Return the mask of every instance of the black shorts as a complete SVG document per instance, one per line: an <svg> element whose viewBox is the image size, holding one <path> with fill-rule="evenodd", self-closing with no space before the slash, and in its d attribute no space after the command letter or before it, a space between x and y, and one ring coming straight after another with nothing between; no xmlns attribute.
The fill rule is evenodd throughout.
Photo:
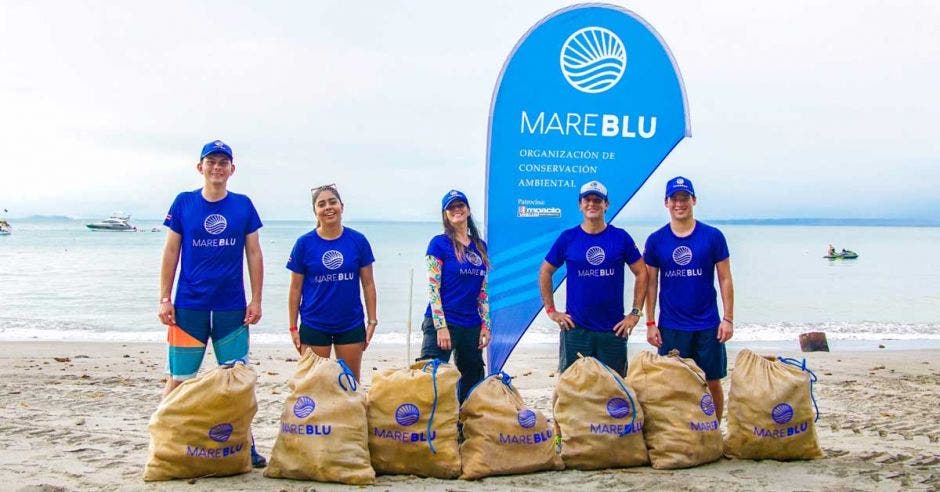
<svg viewBox="0 0 940 492"><path fill-rule="evenodd" d="M719 380L727 376L727 357L725 345L717 340L717 328L711 329L692 331L679 330L659 327L663 343L658 352L661 355L666 355L671 349L678 349L682 358L692 358L705 373L707 380Z"/></svg>
<svg viewBox="0 0 940 492"><path fill-rule="evenodd" d="M361 343L365 342L366 336L365 325L359 325L358 327L339 333L328 333L315 329L303 324L300 325L299 332L301 343L305 345L320 346L343 345Z"/></svg>

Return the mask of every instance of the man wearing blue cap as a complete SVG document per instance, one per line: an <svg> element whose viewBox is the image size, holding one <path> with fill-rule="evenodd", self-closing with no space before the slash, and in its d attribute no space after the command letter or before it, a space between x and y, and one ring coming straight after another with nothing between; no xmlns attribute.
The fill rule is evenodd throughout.
<svg viewBox="0 0 940 492"><path fill-rule="evenodd" d="M733 287L728 246L724 236L718 229L693 219L693 208L696 203L696 195L691 181L681 176L667 182L664 203L670 214L670 222L649 236L646 243L644 255L650 278L646 305L648 342L657 347L661 356L676 348L682 358L692 358L705 373L716 411L716 417L720 422L723 410L723 393L720 381L727 373L727 357L724 343L733 336ZM715 285L716 271L722 300L723 314L719 315ZM660 309L659 322L654 321L657 302L657 290Z"/></svg>
<svg viewBox="0 0 940 492"><path fill-rule="evenodd" d="M632 237L624 230L606 223L605 215L609 205L607 188L597 180L582 185L579 196L579 207L583 216L583 222L576 227L563 231L546 256L539 273L539 284L542 298L548 317L558 324L561 330L559 371L563 371L577 360L578 354L596 358L623 376L627 368L627 338L639 320L647 288L647 271L642 257ZM566 312L556 310L552 290L552 274L564 264L567 268ZM625 265L635 276L632 308L626 315L624 308Z"/></svg>
<svg viewBox="0 0 940 492"><path fill-rule="evenodd" d="M185 380L195 377L201 364L210 336L218 364L248 362L249 333L247 327L260 321L263 274L263 262L258 230L263 225L249 197L227 191L227 183L235 170L232 149L219 139L204 145L196 167L205 180L202 188L178 194L168 212L164 224L169 229L162 259L158 319L168 326L168 377L164 393L165 397ZM243 277L243 262L246 255L251 289L251 301L246 304ZM256 467L265 466L265 459L257 454L252 442L252 462ZM175 299L172 301L172 288L178 265L180 269Z"/></svg>

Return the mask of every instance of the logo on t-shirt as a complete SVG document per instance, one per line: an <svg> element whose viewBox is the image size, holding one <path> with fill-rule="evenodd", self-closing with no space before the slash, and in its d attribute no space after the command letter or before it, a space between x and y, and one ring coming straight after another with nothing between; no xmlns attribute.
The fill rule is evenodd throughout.
<svg viewBox="0 0 940 492"><path fill-rule="evenodd" d="M590 264L595 266L599 265L605 261L606 255L604 249L598 246L592 246L587 250L586 255L586 259Z"/></svg>
<svg viewBox="0 0 940 492"><path fill-rule="evenodd" d="M342 253L336 250L329 250L324 253L321 258L323 265L327 268L331 270L335 270L339 268L343 265L344 259Z"/></svg>
<svg viewBox="0 0 940 492"><path fill-rule="evenodd" d="M692 253L691 249L685 246L679 246L674 250L672 254L672 258L677 265L682 266L688 265L692 259Z"/></svg>
<svg viewBox="0 0 940 492"><path fill-rule="evenodd" d="M472 251L468 251L466 255L469 262L473 265L480 267L483 263L482 259L479 255Z"/></svg>
<svg viewBox="0 0 940 492"><path fill-rule="evenodd" d="M209 233L215 235L221 234L227 227L227 221L225 217L219 214L210 214L204 221L204 229Z"/></svg>

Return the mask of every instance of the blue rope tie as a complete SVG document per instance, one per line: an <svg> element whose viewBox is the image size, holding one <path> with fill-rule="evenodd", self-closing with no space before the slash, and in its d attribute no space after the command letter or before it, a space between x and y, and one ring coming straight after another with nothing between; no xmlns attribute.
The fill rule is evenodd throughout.
<svg viewBox="0 0 940 492"><path fill-rule="evenodd" d="M432 453L436 455L436 450L433 445L432 430L433 420L436 412L436 408L438 400L438 392L436 380L436 374L439 367L443 362L437 359L433 359L422 367L423 372L429 365L432 366L432 381L434 396L431 412L428 422L427 429L427 438L429 447Z"/></svg>
<svg viewBox="0 0 940 492"><path fill-rule="evenodd" d="M337 363L341 366L342 372L338 376L338 385L345 391L356 391L357 387L357 383L354 374L343 359L337 359ZM344 384L344 379L349 387Z"/></svg>
<svg viewBox="0 0 940 492"><path fill-rule="evenodd" d="M611 368L597 360L598 363L608 371L629 399L630 401L632 418L630 426L625 428L619 435L619 437L623 437L633 430L636 423L637 408L634 400L631 394L623 384L621 378L617 374L613 372Z"/></svg>
<svg viewBox="0 0 940 492"><path fill-rule="evenodd" d="M803 371L809 373L810 377L810 382L811 398L815 409L816 415L814 422L818 421L819 417L819 411L816 399L814 393L814 383L817 381L817 377L814 372L807 368L805 358L800 361L795 359L778 356L777 358L780 362L799 368Z"/></svg>
<svg viewBox="0 0 940 492"><path fill-rule="evenodd" d="M506 385L511 387L512 386L511 382L513 378L502 370L495 374L499 377L500 381Z"/></svg>

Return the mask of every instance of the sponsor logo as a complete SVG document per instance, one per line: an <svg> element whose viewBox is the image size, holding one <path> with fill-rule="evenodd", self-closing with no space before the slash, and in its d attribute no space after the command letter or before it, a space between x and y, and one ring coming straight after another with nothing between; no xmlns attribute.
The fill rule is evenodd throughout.
<svg viewBox="0 0 940 492"><path fill-rule="evenodd" d="M615 397L608 400L607 405L606 405L608 414L612 417L620 420L630 414L630 403L623 398Z"/></svg>
<svg viewBox="0 0 940 492"><path fill-rule="evenodd" d="M316 406L314 400L307 396L300 396L295 403L293 410L294 415L299 418L302 419L306 418L312 414Z"/></svg>
<svg viewBox="0 0 940 492"><path fill-rule="evenodd" d="M700 402L700 407L702 411L705 415L710 416L715 413L715 408L713 400L710 394L704 394Z"/></svg>
<svg viewBox="0 0 940 492"><path fill-rule="evenodd" d="M520 426L527 429L534 427L536 423L536 414L532 410L528 409L524 409L518 413L517 420Z"/></svg>
<svg viewBox="0 0 940 492"><path fill-rule="evenodd" d="M523 205L519 205L517 211L517 217L561 217L561 208L557 207L534 207Z"/></svg>
<svg viewBox="0 0 940 492"><path fill-rule="evenodd" d="M787 423L791 421L793 417L794 413L793 409L788 403L782 403L777 405L772 409L771 414L772 419L778 424L782 425Z"/></svg>
<svg viewBox="0 0 940 492"><path fill-rule="evenodd" d="M221 234L227 228L227 221L225 217L219 214L210 214L204 221L204 229L209 233L215 235Z"/></svg>
<svg viewBox="0 0 940 492"><path fill-rule="evenodd" d="M685 246L679 246L673 251L672 256L675 263L680 266L684 266L689 264L692 259L692 253L691 249Z"/></svg>
<svg viewBox="0 0 940 492"><path fill-rule="evenodd" d="M592 246L587 250L586 255L586 260L592 265L596 266L601 264L605 260L606 256L604 249L598 246Z"/></svg>
<svg viewBox="0 0 940 492"><path fill-rule="evenodd" d="M208 435L211 439L217 442L222 443L228 441L234 429L232 424L228 423L223 423L217 425L213 427L209 430Z"/></svg>
<svg viewBox="0 0 940 492"><path fill-rule="evenodd" d="M472 251L468 251L466 255L469 262L473 265L478 267L483 264L483 260L479 255Z"/></svg>
<svg viewBox="0 0 940 492"><path fill-rule="evenodd" d="M627 57L624 45L616 34L605 28L593 26L580 29L569 36L562 46L560 57L561 71L570 85L581 92L590 93L602 93L614 87L622 77L626 69Z"/></svg>
<svg viewBox="0 0 940 492"><path fill-rule="evenodd" d="M322 264L327 268L331 270L335 270L339 268L343 265L344 259L342 253L336 250L329 250L324 253L321 258Z"/></svg>
<svg viewBox="0 0 940 492"><path fill-rule="evenodd" d="M409 403L401 404L396 410L395 415L396 422L400 425L407 427L415 424L420 419L420 412L417 406Z"/></svg>

